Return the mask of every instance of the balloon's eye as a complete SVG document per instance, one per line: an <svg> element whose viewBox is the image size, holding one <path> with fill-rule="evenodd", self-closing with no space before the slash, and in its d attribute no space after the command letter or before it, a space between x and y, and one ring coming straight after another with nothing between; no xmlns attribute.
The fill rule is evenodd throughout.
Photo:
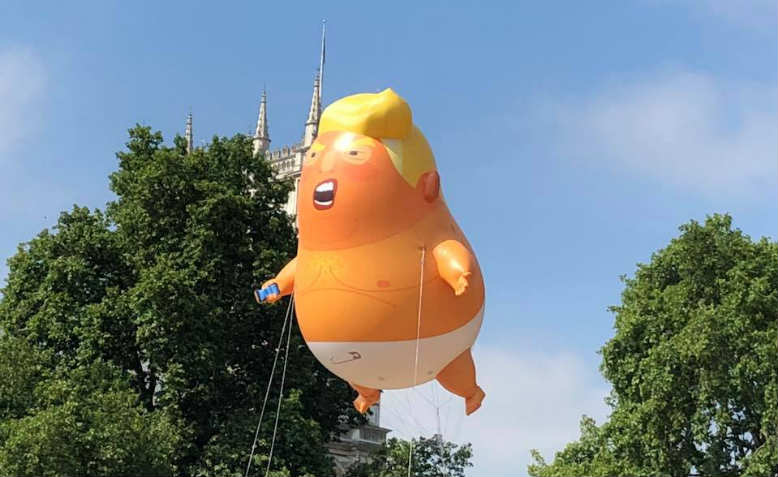
<svg viewBox="0 0 778 477"><path fill-rule="evenodd" d="M311 154L311 158L316 157L316 152L312 152Z"/></svg>
<svg viewBox="0 0 778 477"><path fill-rule="evenodd" d="M341 158L347 162L352 164L359 165L365 163L370 157L370 151L365 148L356 148L354 149L347 149L343 150L343 154L344 154Z"/></svg>

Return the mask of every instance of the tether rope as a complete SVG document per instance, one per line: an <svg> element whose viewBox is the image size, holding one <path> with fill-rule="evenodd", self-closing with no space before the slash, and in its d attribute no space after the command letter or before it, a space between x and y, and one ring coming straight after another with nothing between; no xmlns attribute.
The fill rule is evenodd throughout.
<svg viewBox="0 0 778 477"><path fill-rule="evenodd" d="M268 463L266 468L265 477L268 477L272 460L278 425L283 394L286 372L287 370L288 358L293 320L290 319L287 334L287 338L284 362L280 386L279 396L272 438L271 442L271 446L268 459ZM294 300L294 294L290 298L290 305Z"/></svg>
<svg viewBox="0 0 778 477"><path fill-rule="evenodd" d="M417 383L418 373L418 363L420 339L420 330L422 306L423 290L424 270L426 247L421 247L420 270L419 299L418 303L416 340L414 364L414 373L413 386L415 387ZM407 472L408 477L411 477L413 449L413 438L411 437L409 444L408 473Z"/></svg>
<svg viewBox="0 0 778 477"><path fill-rule="evenodd" d="M245 477L248 477L253 457L256 447L261 424L264 414L269 395L270 389L273 379L277 362L287 325L290 321L292 305L292 299L290 298L288 306L276 350L274 359L263 402L261 409L259 420L257 425L253 442L245 474Z"/></svg>

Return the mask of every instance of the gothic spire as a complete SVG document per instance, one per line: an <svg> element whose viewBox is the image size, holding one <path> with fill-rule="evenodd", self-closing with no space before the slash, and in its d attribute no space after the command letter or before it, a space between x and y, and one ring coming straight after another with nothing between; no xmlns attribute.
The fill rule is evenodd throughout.
<svg viewBox="0 0 778 477"><path fill-rule="evenodd" d="M186 146L186 150L187 154L191 154L193 151L193 134L192 115L191 110L187 117L185 134Z"/></svg>
<svg viewBox="0 0 778 477"><path fill-rule="evenodd" d="M320 118L321 112L321 99L320 95L321 91L320 86L320 74L318 71L314 80L314 84L312 98L308 118L306 124L318 124Z"/></svg>
<svg viewBox="0 0 778 477"><path fill-rule="evenodd" d="M318 126L322 111L321 103L322 97L322 88L326 51L325 35L326 31L326 20L322 20L322 27L321 48L320 59L320 65L314 80L313 92L308 116L305 125L303 140L303 147L307 147L311 145L317 134Z"/></svg>
<svg viewBox="0 0 778 477"><path fill-rule="evenodd" d="M314 82L313 93L308 117L305 126L303 140L303 146L306 147L311 145L317 134L319 121L321 114L320 87L320 77L317 71Z"/></svg>
<svg viewBox="0 0 778 477"><path fill-rule="evenodd" d="M321 103L322 97L322 91L324 76L324 69L326 53L326 44L325 40L326 26L326 20L323 19L322 22L321 50L320 56L319 75L320 75L319 82L319 99Z"/></svg>
<svg viewBox="0 0 778 477"><path fill-rule="evenodd" d="M268 150L270 141L268 129L267 112L267 98L266 91L263 89L262 99L261 100L256 128L253 140L254 146L253 152L256 154L260 152L264 153Z"/></svg>

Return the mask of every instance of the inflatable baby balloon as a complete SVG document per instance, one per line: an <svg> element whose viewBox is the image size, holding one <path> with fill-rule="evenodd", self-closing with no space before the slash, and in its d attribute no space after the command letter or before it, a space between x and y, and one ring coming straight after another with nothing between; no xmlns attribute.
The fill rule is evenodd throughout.
<svg viewBox="0 0 778 477"><path fill-rule="evenodd" d="M359 394L353 404L362 413L379 400L380 390L410 387L434 379L451 392L464 398L467 415L479 408L485 395L476 382L476 373L470 349L482 324L485 292L481 271L472 249L444 201L432 151L421 131L413 124L410 106L391 89L375 94L358 94L337 100L322 113L317 137L304 159L297 201L299 244L297 256L260 291L269 303L293 292L300 330L311 351L326 368L348 382Z"/></svg>

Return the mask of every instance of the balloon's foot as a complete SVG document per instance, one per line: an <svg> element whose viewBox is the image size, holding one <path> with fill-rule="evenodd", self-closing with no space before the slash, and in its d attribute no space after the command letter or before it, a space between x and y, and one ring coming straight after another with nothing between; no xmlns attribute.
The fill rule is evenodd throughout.
<svg viewBox="0 0 778 477"><path fill-rule="evenodd" d="M370 394L366 396L361 394L353 401L354 406L359 413L365 414L371 406L378 402L380 398L380 392L376 390L374 394Z"/></svg>
<svg viewBox="0 0 778 477"><path fill-rule="evenodd" d="M481 407L482 402L485 397L485 392L479 387L477 387L477 391L473 395L465 399L465 411L466 415L470 415Z"/></svg>

